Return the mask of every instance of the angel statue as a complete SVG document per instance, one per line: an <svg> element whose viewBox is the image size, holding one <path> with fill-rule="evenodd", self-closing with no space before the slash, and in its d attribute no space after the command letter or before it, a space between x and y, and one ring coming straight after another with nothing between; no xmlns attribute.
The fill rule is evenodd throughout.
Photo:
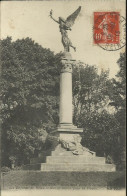
<svg viewBox="0 0 127 196"><path fill-rule="evenodd" d="M71 30L69 31L73 30L71 28L73 25L75 21L75 20L77 17L81 9L81 6L79 6L79 7L74 13L69 16L68 16L66 20L61 17L60 16L58 21L55 19L54 19L52 15L53 11L51 9L50 14L50 16L53 20L59 24L59 28L62 36L62 43L64 47L64 51L67 52L71 51L70 50L70 46L71 47L75 50L73 51L76 51L76 47L73 46L71 41L68 37L67 30Z"/></svg>

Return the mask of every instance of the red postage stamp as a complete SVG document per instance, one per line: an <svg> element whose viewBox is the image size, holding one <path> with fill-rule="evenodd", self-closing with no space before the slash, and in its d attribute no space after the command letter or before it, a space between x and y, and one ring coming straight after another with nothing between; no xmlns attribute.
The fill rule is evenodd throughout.
<svg viewBox="0 0 127 196"><path fill-rule="evenodd" d="M94 43L97 44L119 44L120 40L120 33L119 20L120 16L119 12L94 12Z"/></svg>

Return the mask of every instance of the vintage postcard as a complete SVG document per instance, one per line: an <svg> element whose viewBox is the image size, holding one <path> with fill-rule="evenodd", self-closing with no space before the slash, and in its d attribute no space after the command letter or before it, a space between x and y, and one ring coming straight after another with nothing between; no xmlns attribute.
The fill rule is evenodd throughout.
<svg viewBox="0 0 127 196"><path fill-rule="evenodd" d="M84 195L110 195L121 196L125 195L125 152L125 127L126 73L125 45L126 35L125 0L97 0L59 1L14 1L9 1L1 1L0 7L1 19L0 23L1 29L0 49L1 77L0 84L1 92L0 96L1 122L1 192L2 196L39 195L45 195L45 196L62 194L83 196Z"/></svg>

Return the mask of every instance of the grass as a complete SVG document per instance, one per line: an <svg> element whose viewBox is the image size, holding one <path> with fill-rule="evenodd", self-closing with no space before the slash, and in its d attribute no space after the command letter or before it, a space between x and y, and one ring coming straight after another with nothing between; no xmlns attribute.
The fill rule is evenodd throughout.
<svg viewBox="0 0 127 196"><path fill-rule="evenodd" d="M3 175L2 176L2 186L1 188L6 190L11 189L40 189L50 188L65 189L113 189L117 190L124 189L125 187L125 172L108 172L110 173L104 172L51 172L31 171L25 171L20 170L16 171L11 171Z"/></svg>

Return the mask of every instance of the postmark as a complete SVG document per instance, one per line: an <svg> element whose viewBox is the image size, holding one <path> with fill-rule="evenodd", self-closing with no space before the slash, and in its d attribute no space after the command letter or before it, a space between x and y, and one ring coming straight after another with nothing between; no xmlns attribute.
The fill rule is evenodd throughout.
<svg viewBox="0 0 127 196"><path fill-rule="evenodd" d="M109 51L113 51L118 50L122 48L126 45L126 21L124 17L119 14L121 13L117 12L94 12L94 23L93 34L93 38L94 44L96 44L102 48L103 49Z"/></svg>

